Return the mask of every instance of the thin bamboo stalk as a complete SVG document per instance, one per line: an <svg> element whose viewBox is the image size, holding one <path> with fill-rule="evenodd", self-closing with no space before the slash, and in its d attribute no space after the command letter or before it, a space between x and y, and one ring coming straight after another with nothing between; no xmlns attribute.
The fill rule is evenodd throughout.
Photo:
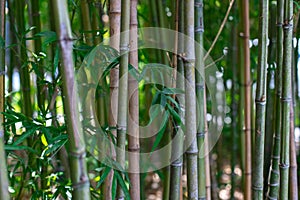
<svg viewBox="0 0 300 200"><path fill-rule="evenodd" d="M181 178L183 161L183 157L181 156L175 160L171 163L170 172L170 181L169 198L173 200L180 200L182 196L181 191ZM176 54L177 59L176 66L177 70L176 79L176 88L184 90L184 69L182 56L183 50L184 41L177 38L177 56ZM184 138L184 134L180 129L182 124L177 124L174 128L175 134L174 132L174 136L180 137L178 143L172 142L172 157L173 155L177 156L183 152ZM176 14L175 21L178 32L183 33L184 29L184 19L183 15L184 1L182 0L176 0ZM181 120L184 121L185 113L184 114L185 107L184 109L185 103L184 94L177 94L176 96L178 100L180 108L179 113Z"/></svg>
<svg viewBox="0 0 300 200"><path fill-rule="evenodd" d="M119 85L118 81L119 75L119 66L114 67L110 72L110 96L108 112L108 123L110 127L116 127L116 120L118 116L118 89ZM119 51L120 39L117 34L120 34L120 27L121 5L121 0L110 0L110 8L109 12L110 24L110 36L114 38L110 40L110 46L115 49ZM114 173L112 169L105 181L105 183L104 198L109 200L112 199L112 184ZM117 136L116 129L113 128L111 131L114 136ZM112 149L112 154L114 160L116 158L116 154L114 149Z"/></svg>
<svg viewBox="0 0 300 200"><path fill-rule="evenodd" d="M246 200L251 200L251 182L252 178L251 171L251 161L252 163L251 154L252 154L251 147L251 88L250 65L250 60L249 37L250 33L249 14L249 0L241 0L242 9L241 9L243 25L242 28L242 35L241 35L243 43L243 61L244 75L244 79L243 86L245 91L244 95L245 107L244 114L245 126L244 130L245 134L245 167L244 172L245 184L244 188L245 194L244 196Z"/></svg>
<svg viewBox="0 0 300 200"><path fill-rule="evenodd" d="M129 105L128 122L128 151L131 153L129 157L129 169L131 173L129 173L129 178L131 185L129 190L130 194L130 198L133 200L140 200L140 177L139 173L140 169L139 160L140 145L139 138L139 94L138 81L131 75L129 75L128 78ZM137 6L138 0L131 0L130 11L130 46L131 50L129 54L129 63L138 71L138 34L137 30L138 26L137 15Z"/></svg>
<svg viewBox="0 0 300 200"><path fill-rule="evenodd" d="M127 112L128 106L127 108L128 90L128 62L129 40L129 36L130 12L130 0L121 1L121 31L123 33L120 39L120 52L121 56L119 72L119 79L118 102L118 107L117 130L117 144L118 148L117 153L117 161L121 166L121 167L125 169L125 148L127 128ZM117 199L124 199L124 194L120 185L117 185Z"/></svg>
<svg viewBox="0 0 300 200"><path fill-rule="evenodd" d="M255 149L253 171L253 184L252 182L253 199L263 199L263 178L264 156L264 144L265 134L266 100L267 96L266 91L266 85L267 79L266 80L267 65L267 53L268 53L267 49L268 29L268 1L262 0L259 5L260 20L259 23L259 43L258 50L259 48L258 60L258 64L256 96L255 101L256 106L255 133Z"/></svg>
<svg viewBox="0 0 300 200"><path fill-rule="evenodd" d="M267 99L266 112L265 141L264 150L265 154L264 159L264 196L267 192L268 186L268 177L270 170L273 141L273 135L275 127L275 115L274 111L275 105L275 89L272 85L274 80L276 57L276 15L277 5L276 1L272 1L270 7L269 29L269 33L270 41L268 53L268 61L267 84Z"/></svg>
<svg viewBox="0 0 300 200"><path fill-rule="evenodd" d="M64 104L64 109L66 116L66 120L68 125L67 130L69 136L70 148L69 146L70 152L69 154L70 158L71 174L71 178L73 186L73 193L72 195L74 199L90 199L89 182L85 158L86 157L85 146L83 131L81 124L79 120L79 116L77 91L77 87L75 81L74 69L74 65L72 57L72 49L73 45L71 28L69 19L67 2L64 0L52 0L55 20L56 30L59 38L59 42L61 49L62 62L61 73L63 82Z"/></svg>
<svg viewBox="0 0 300 200"><path fill-rule="evenodd" d="M280 185L279 198L282 200L288 199L289 183L290 146L290 108L292 105L292 76L292 45L293 23L293 0L288 0L284 2L284 9L285 9L284 13L283 30L284 35L283 46L283 54L282 77L282 99L281 97L282 115L281 121L282 125L281 130L282 136L281 143L280 166Z"/></svg>
<svg viewBox="0 0 300 200"><path fill-rule="evenodd" d="M38 59L39 60L36 60L38 68L37 69L37 77L36 81L37 89L37 93L38 107L42 110L44 110L44 104L45 96L45 92L43 92L43 86L41 82L44 78L44 71L42 67L42 60ZM35 29L33 29L33 33L34 35L41 32L41 24L40 17L39 4L39 0L32 0L31 4L32 8L32 18L33 26L35 26ZM34 47L35 53L39 55L39 51L40 53L42 50L41 38L40 37L36 37L34 41Z"/></svg>
<svg viewBox="0 0 300 200"><path fill-rule="evenodd" d="M6 200L10 200L10 196L8 191L9 183L7 171L6 160L6 156L4 146L5 141L4 139L4 135L5 133L3 124L4 122L4 118L3 114L0 114L0 157L1 161L0 166L0 199ZM5 110L5 48L1 46L0 51L0 112L4 112ZM0 35L4 40L5 38L5 0L1 0L0 3L0 11L1 15L0 22Z"/></svg>
<svg viewBox="0 0 300 200"><path fill-rule="evenodd" d="M28 117L32 117L33 111L30 92L31 91L30 86L30 80L29 69L28 64L24 66L20 67L20 78L21 86L23 94L23 103L24 101L23 109L23 113ZM18 28L18 32L20 53L20 59L18 60L18 64L20 65L25 61L27 60L26 44L22 34L25 32L24 10L25 6L25 3L26 2L23 1L16 3L17 8L16 6L17 13L16 20Z"/></svg>
<svg viewBox="0 0 300 200"><path fill-rule="evenodd" d="M231 91L231 107L232 113L231 111L232 125L232 147L231 168L231 200L235 199L234 198L234 193L236 189L236 182L235 167L237 163L237 157L238 143L237 139L238 133L238 104L237 100L236 95L238 92L238 88L236 83L238 82L237 77L238 77L237 68L238 60L237 55L238 57L237 40L238 31L237 28L237 4L236 2L233 6L233 15L234 17L232 26L231 39L231 46L230 50L229 63L231 64L232 68L232 81L233 83Z"/></svg>
<svg viewBox="0 0 300 200"><path fill-rule="evenodd" d="M85 42L88 44L86 45L92 46L93 44L93 37L91 23L89 7L88 1L86 0L81 0L80 3L81 10L82 22L83 29Z"/></svg>
<svg viewBox="0 0 300 200"><path fill-rule="evenodd" d="M192 141L186 152L187 158L187 162L188 198L191 199L198 199L198 180L197 176L198 172L197 160L198 150L196 138L197 127L196 126L196 114L195 112L196 108L195 85L195 52L194 43L186 41L184 48L186 57L185 58L184 69L185 67L185 102L186 106L185 118L186 134L186 138L188 138ZM185 25L185 34L189 37L193 39L194 37L194 0L186 0L184 7L185 15L184 19Z"/></svg>
<svg viewBox="0 0 300 200"><path fill-rule="evenodd" d="M276 19L277 23L277 38L276 47L277 51L276 58L276 65L275 80L276 96L275 101L276 109L274 109L275 123L275 128L273 144L272 153L272 159L268 186L267 199L278 199L279 183L279 169L280 149L281 127L281 103L280 103L282 87L282 81L281 76L282 72L283 50L283 31L282 27L284 10L283 9L283 4L284 0L277 0L277 15Z"/></svg>
<svg viewBox="0 0 300 200"><path fill-rule="evenodd" d="M294 104L290 109L290 123L291 121L290 130L290 162L289 181L290 186L289 195L289 199L298 200L298 185L297 166L297 160L296 156L297 156L296 150L295 139L294 129L295 131L294 123L295 119L294 118Z"/></svg>
<svg viewBox="0 0 300 200"><path fill-rule="evenodd" d="M198 106L197 113L197 120L199 124L197 128L197 142L199 150L198 157L198 191L199 195L198 199L206 199L206 185L205 162L205 137L207 133L205 127L206 119L204 111L206 106L206 99L204 99L205 85L204 75L205 71L204 68L204 64L203 39L204 28L203 9L203 0L195 0L195 39L199 44L200 48L196 48L196 73L195 71L196 79L196 90Z"/></svg>

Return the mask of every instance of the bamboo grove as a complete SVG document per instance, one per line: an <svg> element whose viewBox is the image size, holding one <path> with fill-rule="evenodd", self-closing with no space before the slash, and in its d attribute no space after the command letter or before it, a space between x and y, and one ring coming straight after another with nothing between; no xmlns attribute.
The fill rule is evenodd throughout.
<svg viewBox="0 0 300 200"><path fill-rule="evenodd" d="M295 200L299 199L300 127L300 32L299 27L300 5L298 1L286 0L233 0L227 1L211 0L0 0L0 110L0 200L17 199L99 199L166 200L243 199L247 200L258 199L290 199Z"/></svg>

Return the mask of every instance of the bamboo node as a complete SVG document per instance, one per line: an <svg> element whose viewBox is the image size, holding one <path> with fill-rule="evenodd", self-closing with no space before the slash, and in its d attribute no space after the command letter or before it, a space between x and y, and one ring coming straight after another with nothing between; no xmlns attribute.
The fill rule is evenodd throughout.
<svg viewBox="0 0 300 200"><path fill-rule="evenodd" d="M120 51L126 51L126 52L130 50L130 45L129 44L127 45L120 45Z"/></svg>
<svg viewBox="0 0 300 200"><path fill-rule="evenodd" d="M198 154L198 150L193 150L195 149L191 150L187 150L186 153L187 154L193 155L197 155Z"/></svg>
<svg viewBox="0 0 300 200"><path fill-rule="evenodd" d="M195 27L195 33L203 33L204 31L204 30L203 26L199 27Z"/></svg>
<svg viewBox="0 0 300 200"><path fill-rule="evenodd" d="M266 101L265 97L260 98L262 99L255 99L255 103L262 106L266 105Z"/></svg>
<svg viewBox="0 0 300 200"><path fill-rule="evenodd" d="M183 165L181 160L179 159L177 160L175 160L175 161L171 163L171 167L182 167L182 165Z"/></svg>
<svg viewBox="0 0 300 200"><path fill-rule="evenodd" d="M199 132L197 133L197 137L204 138L205 136L205 131L201 132Z"/></svg>
<svg viewBox="0 0 300 200"><path fill-rule="evenodd" d="M263 187L261 186L252 185L252 189L255 191L263 191Z"/></svg>
<svg viewBox="0 0 300 200"><path fill-rule="evenodd" d="M204 89L204 84L198 83L196 83L196 89L200 89L198 90L202 89L200 90Z"/></svg>
<svg viewBox="0 0 300 200"><path fill-rule="evenodd" d="M292 98L288 97L282 97L281 100L281 102L287 102L287 103L292 101Z"/></svg>
<svg viewBox="0 0 300 200"><path fill-rule="evenodd" d="M89 186L89 181L87 178L86 180L78 182L79 183L73 184L72 183L72 187L74 190L77 189L81 188L85 186Z"/></svg>
<svg viewBox="0 0 300 200"><path fill-rule="evenodd" d="M87 157L86 156L86 152L85 151L79 152L72 152L72 150L69 154L69 156L74 157L80 159Z"/></svg>
<svg viewBox="0 0 300 200"><path fill-rule="evenodd" d="M199 197L198 200L206 200L206 199L205 195L204 197Z"/></svg>
<svg viewBox="0 0 300 200"><path fill-rule="evenodd" d="M268 195L267 194L267 199L272 200L277 200L277 198L276 197L272 197Z"/></svg>
<svg viewBox="0 0 300 200"><path fill-rule="evenodd" d="M292 24L287 21L287 22L284 23L282 27L283 27L284 30L292 30L293 28L293 24Z"/></svg>
<svg viewBox="0 0 300 200"><path fill-rule="evenodd" d="M281 169L287 169L291 166L288 164L282 163L279 165Z"/></svg>
<svg viewBox="0 0 300 200"><path fill-rule="evenodd" d="M117 131L126 131L127 130L127 126L123 126L117 125Z"/></svg>
<svg viewBox="0 0 300 200"><path fill-rule="evenodd" d="M269 186L274 187L275 187L279 186L279 182L275 183L269 183Z"/></svg>
<svg viewBox="0 0 300 200"><path fill-rule="evenodd" d="M194 5L195 7L199 8L203 7L203 3L201 2L195 2Z"/></svg>
<svg viewBox="0 0 300 200"><path fill-rule="evenodd" d="M140 151L140 147L128 147L128 151L131 152L139 152Z"/></svg>

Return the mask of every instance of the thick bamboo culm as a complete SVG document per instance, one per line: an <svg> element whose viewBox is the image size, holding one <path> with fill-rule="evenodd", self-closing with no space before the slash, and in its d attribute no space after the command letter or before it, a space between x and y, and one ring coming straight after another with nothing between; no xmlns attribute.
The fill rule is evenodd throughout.
<svg viewBox="0 0 300 200"><path fill-rule="evenodd" d="M64 96L63 101L64 108L67 124L68 122L67 130L69 138L70 150L69 154L70 158L71 176L73 191L72 197L77 200L90 199L90 188L89 179L87 174L85 144L84 140L83 131L80 120L79 115L78 105L79 101L77 95L77 86L75 81L74 62L73 64L72 54L73 48L72 35L69 17L68 13L68 9L66 0L52 0L55 19L56 31L59 38L59 42L61 50L62 62L61 72L63 83L63 92Z"/></svg>
<svg viewBox="0 0 300 200"><path fill-rule="evenodd" d="M197 160L198 154L198 150L196 138L197 129L196 124L196 112L195 114L196 106L195 81L195 48L193 43L186 40L184 46L185 58L184 62L185 84L185 105L186 110L185 115L186 137L192 140L191 143L186 152L187 160L187 176L188 198L192 200L198 199L198 177L197 179L198 171L198 164ZM186 0L184 7L184 20L185 34L192 39L194 38L194 0Z"/></svg>
<svg viewBox="0 0 300 200"><path fill-rule="evenodd" d="M130 195L131 200L140 200L140 170L139 161L140 163L139 155L140 151L139 132L139 93L138 86L139 84L135 77L129 74L128 79L128 93L129 91L128 98L129 103L128 120L128 150L130 154L129 159L129 178L131 185L129 189ZM138 69L138 31L137 10L137 6L138 0L131 0L130 11L130 47L131 49L129 55L129 62L137 71Z"/></svg>
<svg viewBox="0 0 300 200"><path fill-rule="evenodd" d="M0 166L0 199L3 200L8 200L10 199L10 195L8 190L9 184L6 162L6 155L4 147L4 137L5 133L3 124L4 120L4 118L3 114L0 114L0 161L1 159ZM4 112L5 107L5 49L2 47L0 47L0 112ZM0 3L0 11L1 15L0 22L0 33L2 38L5 38L5 0L1 0Z"/></svg>
<svg viewBox="0 0 300 200"><path fill-rule="evenodd" d="M282 72L283 50L283 27L282 29L284 11L283 6L284 0L277 0L277 13L276 17L277 25L277 31L276 51L277 49L276 58L275 84L275 94L276 92L275 101L276 109L274 109L275 123L275 127L272 152L272 159L269 178L268 182L268 186L267 199L278 199L279 183L279 168L280 150L281 128L281 103L280 101L282 93L282 80L281 76Z"/></svg>
<svg viewBox="0 0 300 200"><path fill-rule="evenodd" d="M265 122L266 100L267 95L266 92L267 56L267 50L268 28L268 1L261 0L259 6L259 12L261 17L259 23L259 43L258 50L259 48L258 61L258 66L256 95L255 102L256 106L255 133L254 162L253 169L253 178L252 189L253 199L258 200L263 200L263 184L264 152L265 128Z"/></svg>
<svg viewBox="0 0 300 200"><path fill-rule="evenodd" d="M127 115L128 83L128 64L129 59L128 55L129 47L129 37L130 13L130 0L125 0L121 2L121 32L123 32L120 39L120 54L121 54L119 70L119 79L118 102L118 106L117 129L117 142L118 150L116 151L117 155L117 161L125 171L125 146L126 142L127 124ZM125 199L124 193L120 185L118 183L117 190L117 199Z"/></svg>
<svg viewBox="0 0 300 200"><path fill-rule="evenodd" d="M282 113L281 122L282 127L281 128L281 142L280 165L280 182L279 199L284 200L288 200L289 182L289 175L290 153L290 108L292 105L292 58L292 46L293 24L293 0L286 0L284 3L284 9L283 32L283 55L282 76L281 74L282 80L282 93L281 104L282 108L281 113Z"/></svg>

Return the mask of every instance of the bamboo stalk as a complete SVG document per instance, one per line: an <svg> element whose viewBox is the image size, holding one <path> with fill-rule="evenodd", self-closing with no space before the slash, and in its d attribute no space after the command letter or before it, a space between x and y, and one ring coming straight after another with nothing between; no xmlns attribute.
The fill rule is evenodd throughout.
<svg viewBox="0 0 300 200"><path fill-rule="evenodd" d="M267 99L266 112L265 141L264 150L265 154L264 159L264 197L267 192L268 184L268 177L270 170L273 141L273 135L275 127L275 115L274 111L275 105L275 94L274 96L275 89L272 83L274 80L276 57L276 11L277 5L276 1L272 1L270 7L269 29L269 33L270 41L268 53L268 60L267 83Z"/></svg>
<svg viewBox="0 0 300 200"><path fill-rule="evenodd" d="M30 81L29 68L27 64L24 66L20 67L20 81L23 94L23 103L24 101L23 108L23 112L27 117L31 118L33 113L33 109L32 107L30 91L31 91L30 86ZM20 59L18 60L18 64L20 65L27 60L26 44L22 34L25 32L24 10L25 6L25 3L26 2L23 1L16 3L17 8L16 6L17 13L16 20L18 28L18 33L19 41L20 47L19 45L20 51Z"/></svg>
<svg viewBox="0 0 300 200"><path fill-rule="evenodd" d="M176 159L171 163L170 172L170 181L169 198L173 200L179 200L182 198L181 189L181 178L183 161L183 157L181 156ZM178 52L176 56L177 60L176 65L177 70L176 79L176 88L184 90L184 71L183 60L182 58L184 41L177 38L177 52ZM174 128L174 132L175 132L173 136L179 137L179 138L177 143L173 142L172 145L172 156L177 156L183 152L184 139L184 135L181 129L182 124L177 124ZM178 32L183 33L184 29L184 19L183 15L184 1L182 0L176 0L176 14L175 21ZM185 112L185 103L184 94L177 94L176 96L178 100L180 108L179 113L181 120L184 121L185 115L184 110Z"/></svg>
<svg viewBox="0 0 300 200"><path fill-rule="evenodd" d="M251 154L252 154L251 147L251 88L250 65L250 60L249 37L250 33L249 20L249 0L241 0L242 9L241 9L243 25L242 26L242 35L241 35L243 43L243 57L244 79L243 86L245 89L244 97L245 105L244 115L245 125L244 131L245 133L244 138L245 136L245 167L244 171L245 181L245 187L244 185L245 194L244 196L246 200L251 200L251 182L252 178L251 171L251 161L252 163Z"/></svg>
<svg viewBox="0 0 300 200"><path fill-rule="evenodd" d="M292 106L291 102L292 98L292 76L291 78L292 72L292 45L293 23L293 0L288 0L284 2L284 10L285 8L284 17L283 30L284 36L283 44L283 48L282 82L282 96L281 100L282 112L282 116L281 121L282 125L281 129L282 137L281 143L280 166L280 185L279 198L282 200L288 199L289 183L289 170L290 158L289 160L290 152L290 107Z"/></svg>
<svg viewBox="0 0 300 200"><path fill-rule="evenodd" d="M277 35L276 50L277 48L276 60L277 68L276 66L275 80L276 96L275 101L276 109L274 110L275 120L275 128L273 144L272 153L272 160L269 178L269 183L267 195L267 199L278 199L279 183L279 168L280 150L281 128L281 103L280 103L282 87L282 82L281 75L282 71L283 51L283 31L282 27L283 19L283 4L284 0L277 0Z"/></svg>
<svg viewBox="0 0 300 200"><path fill-rule="evenodd" d="M68 12L67 2L64 0L52 0L55 19L56 29L59 38L59 42L61 49L62 62L61 73L63 82L64 104L64 108L66 116L67 125L67 131L69 136L70 148L69 146L70 151L69 156L70 156L71 176L72 183L73 187L73 193L72 195L74 199L82 200L83 199L90 199L89 182L85 158L86 156L84 139L82 126L79 120L79 113L77 105L78 105L77 88L75 81L74 69L74 65L72 57L72 50L73 44L72 39L72 35L69 17Z"/></svg>
<svg viewBox="0 0 300 200"><path fill-rule="evenodd" d="M232 68L232 83L233 81L231 92L231 107L232 113L231 111L232 125L232 148L231 169L231 200L235 199L234 198L234 193L236 189L236 181L235 168L237 159L238 141L237 139L238 135L238 104L237 100L236 95L238 92L238 88L236 83L238 82L237 77L238 77L237 68L238 60L237 55L238 57L237 40L238 31L237 28L237 4L236 2L233 6L233 15L234 17L232 26L231 39L231 49L230 53L229 62L231 64Z"/></svg>
<svg viewBox="0 0 300 200"><path fill-rule="evenodd" d="M119 79L118 102L118 107L117 130L117 144L118 148L117 153L117 161L124 170L125 168L125 148L127 128L127 112L128 106L127 108L128 90L128 62L129 40L129 34L128 29L129 31L130 17L130 0L121 1L121 31L123 33L120 39L120 52L121 56L119 72ZM117 199L124 199L124 194L120 185L117 185Z"/></svg>
<svg viewBox="0 0 300 200"><path fill-rule="evenodd" d="M81 10L82 22L84 39L87 44L87 45L92 46L93 44L93 37L91 23L89 7L88 1L86 0L81 0L80 3Z"/></svg>
<svg viewBox="0 0 300 200"><path fill-rule="evenodd" d="M118 84L119 76L119 66L114 67L110 72L110 96L108 112L108 123L110 127L116 127L116 121L118 114L118 92L119 82ZM110 24L110 36L114 38L110 40L110 46L115 49L119 51L120 39L117 34L120 34L120 27L121 5L121 0L110 0L110 8L109 12ZM109 200L112 199L112 184L114 173L112 169L105 181L105 183L104 198ZM116 158L116 154L114 149L112 149L112 154L114 160ZM111 131L114 136L117 136L116 129L112 129Z"/></svg>
<svg viewBox="0 0 300 200"><path fill-rule="evenodd" d="M195 0L195 39L199 44L200 48L196 48L196 90L198 106L197 113L197 120L199 124L197 128L197 142L199 150L198 157L198 191L199 195L198 199L206 199L206 184L205 163L205 137L207 137L207 133L205 127L206 119L205 115L206 99L204 99L205 86L204 73L205 73L204 68L204 64L203 39L204 28L203 9L203 0Z"/></svg>
<svg viewBox="0 0 300 200"><path fill-rule="evenodd" d="M196 134L197 130L196 123L196 114L195 112L196 108L195 85L195 69L194 71L195 63L195 50L193 42L186 41L184 47L186 57L185 58L184 68L185 76L185 102L186 106L185 118L186 134L186 138L188 138L192 141L186 152L187 158L187 162L188 198L193 200L194 199L198 199L198 180L197 176L198 172L197 160L198 150L196 139ZM184 19L185 25L185 34L192 39L194 38L194 0L186 0L184 7L185 15Z"/></svg>
<svg viewBox="0 0 300 200"><path fill-rule="evenodd" d="M45 96L45 92L43 92L43 86L41 82L43 81L44 77L44 71L42 65L42 61L38 59L36 62L38 67L37 70L37 78L36 82L37 88L37 93L38 107L42 110L44 110L44 104ZM35 29L33 29L33 35L34 35L41 32L40 12L39 9L39 0L32 0L31 7L32 5L32 18L33 26L35 26ZM36 54L39 55L39 54L42 50L41 38L40 37L36 37L34 41L34 49Z"/></svg>
<svg viewBox="0 0 300 200"><path fill-rule="evenodd" d="M266 113L265 115L266 107L266 86L267 52L268 26L268 1L262 0L259 5L260 20L259 23L259 45L258 64L256 96L255 101L256 106L255 133L255 152L254 156L253 177L252 189L253 193L253 199L263 199L263 179L264 157L265 121Z"/></svg>
<svg viewBox="0 0 300 200"><path fill-rule="evenodd" d="M294 129L295 131L294 122L294 105L290 107L290 145L290 161L289 180L290 187L289 194L289 199L298 200L298 185L297 166L297 160L296 155L297 157L295 141Z"/></svg>
<svg viewBox="0 0 300 200"><path fill-rule="evenodd" d="M128 122L128 135L129 133L128 142L128 151L131 153L129 157L129 169L131 173L129 173L129 178L131 185L129 190L130 194L130 198L133 200L140 200L140 177L139 173L140 169L139 160L140 147L139 136L139 94L138 81L131 75L129 75L128 78L129 105ZM138 34L137 30L138 26L137 15L137 0L131 0L130 11L130 48L131 48L129 56L129 62L137 71L138 69Z"/></svg>
<svg viewBox="0 0 300 200"><path fill-rule="evenodd" d="M0 167L0 199L5 200L9 200L10 196L8 191L9 183L7 171L6 160L6 156L4 146L5 143L4 136L5 133L3 124L4 122L4 118L3 114L0 114L0 160L1 158ZM5 110L5 48L1 46L0 51L0 112L4 112ZM1 15L0 22L0 32L1 36L5 41L5 0L1 0L0 3L0 11Z"/></svg>

